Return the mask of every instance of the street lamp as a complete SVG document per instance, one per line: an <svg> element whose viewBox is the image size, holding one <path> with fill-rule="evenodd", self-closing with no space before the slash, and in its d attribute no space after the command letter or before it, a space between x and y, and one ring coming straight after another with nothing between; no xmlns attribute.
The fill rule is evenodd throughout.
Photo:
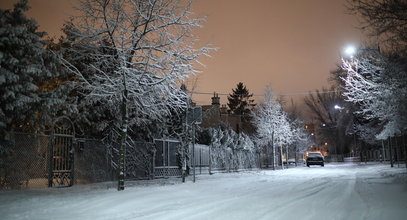
<svg viewBox="0 0 407 220"><path fill-rule="evenodd" d="M352 45L348 45L350 46L345 47L343 51L346 56L353 58L357 53L362 52L368 52L379 53L380 55L380 49L379 45L377 48L358 48Z"/></svg>
<svg viewBox="0 0 407 220"><path fill-rule="evenodd" d="M344 49L345 54L348 56L352 57L354 56L356 52L356 48L354 46L350 45L348 46Z"/></svg>
<svg viewBox="0 0 407 220"><path fill-rule="evenodd" d="M339 110L343 110L345 108L338 105L335 105L334 108Z"/></svg>

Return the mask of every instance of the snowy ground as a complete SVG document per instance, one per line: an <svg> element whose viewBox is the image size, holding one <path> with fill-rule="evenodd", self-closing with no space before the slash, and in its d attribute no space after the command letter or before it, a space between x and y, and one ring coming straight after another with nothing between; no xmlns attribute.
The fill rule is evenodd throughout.
<svg viewBox="0 0 407 220"><path fill-rule="evenodd" d="M119 192L115 190L112 183L107 183L87 185L78 185L71 188L15 191L6 191L0 192L0 219L208 219L212 220L219 219L365 219L407 219L407 170L403 168L392 168L388 165L374 164L329 164L324 167L301 167L275 171L267 170L226 174L204 175L197 176L197 182L193 184L189 178L187 183L181 184L179 179L172 179L148 181L128 182L126 190Z"/></svg>

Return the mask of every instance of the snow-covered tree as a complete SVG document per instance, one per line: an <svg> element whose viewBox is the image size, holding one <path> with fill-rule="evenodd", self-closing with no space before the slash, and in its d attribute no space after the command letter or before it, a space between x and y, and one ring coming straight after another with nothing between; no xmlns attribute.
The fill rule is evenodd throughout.
<svg viewBox="0 0 407 220"><path fill-rule="evenodd" d="M194 18L190 10L192 1L160 0L133 1L128 0L80 0L78 5L79 15L72 18L70 33L73 37L70 43L81 46L69 52L79 58L85 56L93 62L85 63L83 70L68 62L64 64L80 78L89 102L106 102L116 106L117 115L115 125L121 132L119 182L119 190L124 189L124 158L126 138L128 127L132 125L140 125L152 120L160 121L164 116L174 112L180 112L186 108L186 94L179 89L180 83L196 72L195 64L200 56L207 55L210 49L206 47L194 48L196 40L192 33L193 28L201 27L202 19Z"/></svg>
<svg viewBox="0 0 407 220"><path fill-rule="evenodd" d="M310 146L315 144L312 139L311 136L308 131L305 130L305 125L303 121L298 118L297 118L290 122L292 130L292 138L291 149L294 153L295 155L295 159L297 159L297 156L302 154L309 149Z"/></svg>
<svg viewBox="0 0 407 220"><path fill-rule="evenodd" d="M295 101L291 100L291 106L287 108L286 109L288 115L288 119L291 125L293 137L292 138L291 149L290 147L291 152L294 152L295 159L297 159L299 155L301 155L306 151L308 150L310 146L315 144L312 139L310 133L306 131L304 121L300 118L302 117L300 111L298 107L294 102Z"/></svg>
<svg viewBox="0 0 407 220"><path fill-rule="evenodd" d="M365 120L372 120L377 119L382 122L383 129L380 133L376 135L376 138L383 139L405 133L407 126L407 81L406 72L399 65L388 60L377 51L365 56L360 56L349 59L343 59L343 68L347 71L347 75L341 79L345 82L344 90L344 95L347 101L357 104L361 107L356 113L362 115Z"/></svg>
<svg viewBox="0 0 407 220"><path fill-rule="evenodd" d="M59 74L56 68L58 61L54 55L45 49L46 43L42 39L46 33L37 31L37 25L35 21L26 17L25 13L29 8L26 0L22 0L16 3L13 10L4 10L0 9L0 112L0 139L4 138L4 132L16 129L31 129L40 127L39 121L44 124L52 122L53 107L63 102L63 95L59 90L58 83L52 80Z"/></svg>
<svg viewBox="0 0 407 220"><path fill-rule="evenodd" d="M256 134L257 142L262 145L268 147L271 143L272 149L273 167L275 163L274 159L275 157L276 147L280 147L280 153L282 153L282 148L284 145L286 146L292 142L293 132L290 124L287 118L287 114L283 111L282 107L279 102L277 102L274 96L270 87L265 88L265 94L263 102L258 105L255 110L253 116L253 123L256 128Z"/></svg>

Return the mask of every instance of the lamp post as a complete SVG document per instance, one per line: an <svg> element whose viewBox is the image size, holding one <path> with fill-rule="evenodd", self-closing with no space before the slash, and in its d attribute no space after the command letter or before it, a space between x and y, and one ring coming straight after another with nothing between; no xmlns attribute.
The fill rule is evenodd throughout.
<svg viewBox="0 0 407 220"><path fill-rule="evenodd" d="M342 107L341 106L336 104L334 107L334 109L339 110L339 112L342 112L343 108L344 109L346 108ZM356 131L354 131L353 133L354 145L356 149L357 146L356 135ZM349 110L346 110L346 113L349 113Z"/></svg>
<svg viewBox="0 0 407 220"><path fill-rule="evenodd" d="M342 146L340 139L339 141L340 137L340 134L338 126L338 121L336 121L336 127L335 125L336 129L337 137L338 137L337 144L335 146L335 153L338 154L338 143L340 146L339 145L341 153L342 155L343 153ZM334 104L334 109L337 110L339 110L339 112L343 112L341 111L345 108L343 107L342 107L337 104L335 106ZM350 51L352 50L350 49L349 49Z"/></svg>
<svg viewBox="0 0 407 220"><path fill-rule="evenodd" d="M335 109L339 110L341 113L341 109L342 110L345 108L338 105L335 105L334 108Z"/></svg>

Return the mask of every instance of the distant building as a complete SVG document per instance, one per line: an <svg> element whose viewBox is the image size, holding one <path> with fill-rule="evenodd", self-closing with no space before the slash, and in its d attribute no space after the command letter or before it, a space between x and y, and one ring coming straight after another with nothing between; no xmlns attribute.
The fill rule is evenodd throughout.
<svg viewBox="0 0 407 220"><path fill-rule="evenodd" d="M201 126L205 128L211 127L215 128L220 126L222 123L228 126L233 130L238 133L243 132L247 134L253 133L253 129L249 122L244 122L241 115L230 114L225 104L221 106L219 94L214 93L211 105L202 105L203 116L203 120Z"/></svg>

